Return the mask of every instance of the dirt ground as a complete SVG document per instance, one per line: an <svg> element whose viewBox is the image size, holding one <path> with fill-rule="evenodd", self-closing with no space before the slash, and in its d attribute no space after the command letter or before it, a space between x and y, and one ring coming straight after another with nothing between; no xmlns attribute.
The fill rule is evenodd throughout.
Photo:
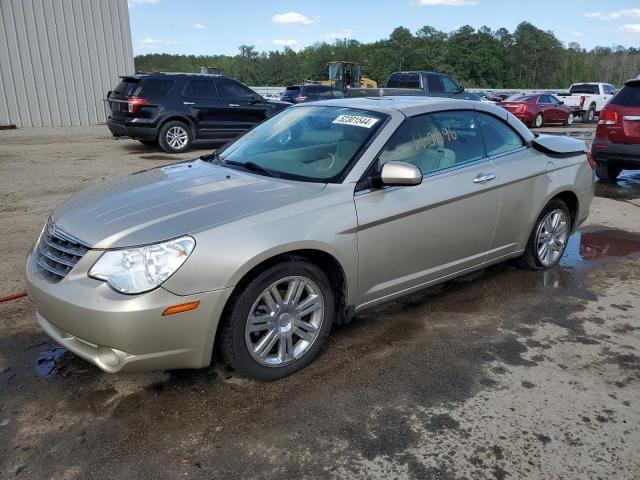
<svg viewBox="0 0 640 480"><path fill-rule="evenodd" d="M525 272L505 263L360 314L349 326L336 328L319 360L297 375L269 384L243 380L217 364L206 370L109 375L55 345L38 328L32 306L26 298L0 304L0 479L262 478L617 479L640 479L640 172L628 172L614 185L598 184L589 222L573 235L561 265L547 272ZM4 255L0 270L0 297L24 289L22 262L52 208L71 193L104 177L128 173L180 159L126 139L113 140L104 125L92 128L0 131L0 233ZM574 124L569 134L589 140L593 128ZM206 145L180 157L191 158L214 148ZM561 135L567 130L544 129Z"/></svg>

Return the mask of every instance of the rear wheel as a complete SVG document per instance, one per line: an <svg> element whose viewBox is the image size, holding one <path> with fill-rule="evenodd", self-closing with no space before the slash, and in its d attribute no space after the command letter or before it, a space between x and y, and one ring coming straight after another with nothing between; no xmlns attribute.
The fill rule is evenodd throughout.
<svg viewBox="0 0 640 480"><path fill-rule="evenodd" d="M614 165L604 162L596 162L596 174L600 180L607 182L614 182L619 175L622 169Z"/></svg>
<svg viewBox="0 0 640 480"><path fill-rule="evenodd" d="M583 117L583 121L590 123L594 122L596 114L595 107L592 103L589 108L585 115Z"/></svg>
<svg viewBox="0 0 640 480"><path fill-rule="evenodd" d="M315 265L300 257L290 256L259 274L244 287L230 305L220 335L222 354L226 363L243 376L265 381L275 380L291 374L305 367L318 355L329 334L335 314L335 297L329 281L323 271Z"/></svg>
<svg viewBox="0 0 640 480"><path fill-rule="evenodd" d="M192 142L193 136L190 128L184 123L180 121L169 121L161 127L158 138L161 148L168 153L180 153L188 150Z"/></svg>
<svg viewBox="0 0 640 480"><path fill-rule="evenodd" d="M538 113L535 117L533 122L533 126L536 128L538 128L542 127L543 123L543 117L542 113Z"/></svg>
<svg viewBox="0 0 640 480"><path fill-rule="evenodd" d="M520 259L521 266L531 270L540 270L549 268L558 263L566 248L571 226L571 216L567 206L561 199L552 199L545 207L539 216L530 235L525 251Z"/></svg>

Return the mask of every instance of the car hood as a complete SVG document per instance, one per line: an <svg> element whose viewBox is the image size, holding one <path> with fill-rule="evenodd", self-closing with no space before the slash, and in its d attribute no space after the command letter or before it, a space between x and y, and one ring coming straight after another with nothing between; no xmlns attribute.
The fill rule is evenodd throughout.
<svg viewBox="0 0 640 480"><path fill-rule="evenodd" d="M296 182L254 175L214 165L199 159L152 169L105 181L79 192L60 205L52 214L52 220L59 228L93 248L112 248L148 244L192 233L293 202L318 193L326 184Z"/></svg>

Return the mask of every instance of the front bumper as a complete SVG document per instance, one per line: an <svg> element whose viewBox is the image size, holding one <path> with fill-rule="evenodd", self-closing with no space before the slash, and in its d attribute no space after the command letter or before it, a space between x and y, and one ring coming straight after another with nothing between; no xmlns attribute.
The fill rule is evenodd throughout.
<svg viewBox="0 0 640 480"><path fill-rule="evenodd" d="M593 140L591 153L595 160L599 162L614 163L624 169L640 169L640 144L619 144L600 139Z"/></svg>
<svg viewBox="0 0 640 480"><path fill-rule="evenodd" d="M30 298L35 305L38 322L51 338L71 351L108 372L131 371L207 367L210 362L216 330L225 304L231 293L231 288L185 296L176 295L161 287L147 293L138 295L124 295L114 291L104 282L89 278L86 273L101 252L90 250L65 278L55 284L39 271L32 253L28 256L26 266L27 287ZM200 301L198 309L174 315L162 316L162 312L169 306L186 303Z"/></svg>

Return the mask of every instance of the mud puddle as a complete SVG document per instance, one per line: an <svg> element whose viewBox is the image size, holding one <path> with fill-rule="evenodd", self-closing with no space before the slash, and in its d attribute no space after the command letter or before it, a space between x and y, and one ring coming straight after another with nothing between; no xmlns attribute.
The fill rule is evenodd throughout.
<svg viewBox="0 0 640 480"><path fill-rule="evenodd" d="M595 191L596 196L617 200L632 200L640 198L640 171L623 171L615 183L608 183L600 181L596 182Z"/></svg>
<svg viewBox="0 0 640 480"><path fill-rule="evenodd" d="M587 228L575 232L570 238L565 251L557 267L540 272L535 272L528 278L525 271L521 279L514 281L517 287L549 288L573 290L582 294L588 293L583 290L587 275L603 263L615 257L622 257L640 252L640 235L617 229L595 228Z"/></svg>

